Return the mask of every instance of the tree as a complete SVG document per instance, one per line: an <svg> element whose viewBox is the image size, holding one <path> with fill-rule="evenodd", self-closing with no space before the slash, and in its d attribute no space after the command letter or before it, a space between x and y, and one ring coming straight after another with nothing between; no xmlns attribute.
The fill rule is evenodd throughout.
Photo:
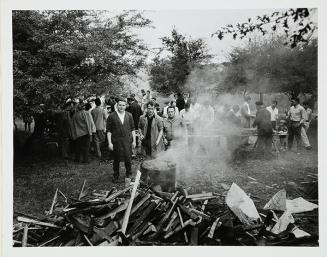
<svg viewBox="0 0 327 257"><path fill-rule="evenodd" d="M170 37L166 37L162 38L163 47L160 53L153 60L149 67L150 79L150 84L151 88L163 93L182 92L184 89L185 82L192 69L198 65L206 64L211 57L208 53L207 44L201 39L188 39L184 36L173 29ZM159 57L162 51L168 52L168 56L163 58Z"/></svg>
<svg viewBox="0 0 327 257"><path fill-rule="evenodd" d="M302 43L308 43L312 35L317 28L316 24L312 21L310 15L316 11L316 9L300 8L295 9L290 9L282 11L276 11L268 15L257 16L255 19L249 18L247 22L242 23L238 23L235 25L229 24L226 26L221 28L211 35L213 36L217 36L221 41L226 35L231 34L234 39L241 39L245 38L249 34L254 32L258 32L263 35L267 34L269 30L274 32L280 30L284 32L286 36L285 44L289 44L293 48Z"/></svg>
<svg viewBox="0 0 327 257"><path fill-rule="evenodd" d="M131 28L141 28L149 25L150 21L137 12L126 12L110 18L106 13L91 11L13 11L13 51L14 85L14 109L15 115L20 115L24 112L34 113L40 111L40 103L45 104L46 108L55 108L62 103L68 96L72 97L110 91L114 93L121 91L122 83L120 79L123 76L135 76L138 70L145 66L145 60L148 51L144 43L131 32Z"/></svg>
<svg viewBox="0 0 327 257"><path fill-rule="evenodd" d="M226 74L221 84L227 92L244 91L250 91L258 93L269 93L282 92L286 94L290 97L295 97L302 93L309 93L316 97L317 93L317 39L313 39L306 45L290 48L284 44L285 37L273 37L266 40L262 40L249 42L245 48L236 48L230 53L229 60L225 65L224 70Z"/></svg>

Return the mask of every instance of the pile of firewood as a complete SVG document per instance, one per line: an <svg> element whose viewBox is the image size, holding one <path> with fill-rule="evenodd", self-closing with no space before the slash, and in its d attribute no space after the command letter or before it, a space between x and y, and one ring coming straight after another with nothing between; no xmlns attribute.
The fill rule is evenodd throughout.
<svg viewBox="0 0 327 257"><path fill-rule="evenodd" d="M267 229L272 223L276 223L274 211L268 210L260 210L260 219L250 224L245 224L226 204L225 195L213 193L189 194L184 188L179 188L172 193L158 191L148 185L141 183L139 171L135 181L121 191L114 188L109 191L93 191L85 194L84 183L79 197L75 199L65 196L60 190L56 191L51 208L44 219L39 219L17 213L14 218L13 241L14 246L81 246L138 245L297 245L307 243L317 244L317 236L309 236L297 238L293 235L294 225L290 224L283 233L275 234Z"/></svg>

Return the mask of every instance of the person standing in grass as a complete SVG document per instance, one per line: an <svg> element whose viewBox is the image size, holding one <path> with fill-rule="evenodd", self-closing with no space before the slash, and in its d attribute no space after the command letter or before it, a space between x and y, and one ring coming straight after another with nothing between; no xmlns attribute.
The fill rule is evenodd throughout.
<svg viewBox="0 0 327 257"><path fill-rule="evenodd" d="M138 126L139 130L140 138L142 142L142 150L147 158L155 158L160 152L164 150L164 147L162 139L163 131L163 123L161 118L155 114L155 102L149 101L146 106L147 113L140 117L139 124Z"/></svg>
<svg viewBox="0 0 327 257"><path fill-rule="evenodd" d="M133 116L128 112L126 112L126 108L127 104L125 99L119 98L117 101L117 111L110 114L107 120L107 124L106 131L107 129L108 146L110 151L113 151L114 160L113 163L113 182L117 182L119 178L119 166L121 161L125 162L126 174L126 178L129 178L132 174L131 168L132 152L132 148L136 148L136 137Z"/></svg>
<svg viewBox="0 0 327 257"><path fill-rule="evenodd" d="M92 139L92 134L96 132L96 128L93 121L91 114L85 110L85 104L81 101L77 107L77 111L73 116L71 121L72 127L72 137L74 141L75 162L80 162L82 158L82 163L89 163L89 155L90 143Z"/></svg>
<svg viewBox="0 0 327 257"><path fill-rule="evenodd" d="M96 129L96 133L94 135L93 139L96 150L96 153L99 159L102 157L101 149L101 145L105 140L105 132L106 118L106 114L105 110L101 107L101 102L100 98L96 98L94 102L96 106L91 112L92 117L95 124Z"/></svg>
<svg viewBox="0 0 327 257"><path fill-rule="evenodd" d="M278 112L277 103L277 102L278 101L274 100L271 105L266 108L270 113L271 115L271 119L272 127L275 131L277 128Z"/></svg>
<svg viewBox="0 0 327 257"><path fill-rule="evenodd" d="M168 117L163 121L164 137L164 143L167 149L168 148L172 145L172 142L175 143L182 138L183 135L185 135L182 121L175 113L175 107L171 106L170 105L167 109L167 113Z"/></svg>
<svg viewBox="0 0 327 257"><path fill-rule="evenodd" d="M288 132L289 130L288 140L288 144L289 150L291 150L293 145L294 137L296 139L298 147L298 149L300 145L302 141L302 143L307 150L309 150L312 148L309 141L304 128L304 124L307 119L307 114L304 108L300 104L300 102L298 98L294 98L291 102L291 106L288 113L289 125Z"/></svg>
<svg viewBox="0 0 327 257"><path fill-rule="evenodd" d="M253 127L257 127L258 134L258 138L257 142L258 150L263 152L262 153L265 155L271 153L272 137L273 129L272 131L271 121L271 117L270 112L266 109L261 101L258 101L254 104L256 104L257 111L255 121L254 119Z"/></svg>

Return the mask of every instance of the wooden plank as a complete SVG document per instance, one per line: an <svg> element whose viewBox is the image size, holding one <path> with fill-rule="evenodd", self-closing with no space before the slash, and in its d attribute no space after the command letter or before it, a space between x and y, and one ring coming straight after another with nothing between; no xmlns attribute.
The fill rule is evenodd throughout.
<svg viewBox="0 0 327 257"><path fill-rule="evenodd" d="M199 201L204 201L212 199L217 198L217 196L207 196L207 197L193 198L190 199L194 202Z"/></svg>
<svg viewBox="0 0 327 257"><path fill-rule="evenodd" d="M18 216L17 219L19 222L30 223L39 225L44 226L56 228L61 228L61 227L51 223L43 222L36 220L24 217Z"/></svg>
<svg viewBox="0 0 327 257"><path fill-rule="evenodd" d="M87 194L83 194L84 188L85 188L86 180L84 180L79 194L78 199L79 200L84 196Z"/></svg>
<svg viewBox="0 0 327 257"><path fill-rule="evenodd" d="M204 213L193 208L190 208L190 211L199 216L203 217L205 219L210 220L210 216Z"/></svg>
<svg viewBox="0 0 327 257"><path fill-rule="evenodd" d="M24 224L24 231L22 241L22 247L26 247L27 246L28 232L28 225L26 224Z"/></svg>
<svg viewBox="0 0 327 257"><path fill-rule="evenodd" d="M184 228L188 226L189 225L194 224L192 220L193 219L191 219L187 220L184 224L184 226L180 225L173 231L170 232L165 235L164 238L166 239L179 232Z"/></svg>
<svg viewBox="0 0 327 257"><path fill-rule="evenodd" d="M168 232L170 228L174 221L178 216L179 215L175 212L174 212L168 224L164 230L166 232L167 230Z"/></svg>
<svg viewBox="0 0 327 257"><path fill-rule="evenodd" d="M83 235L87 243L91 246L93 246L93 245L90 241L86 235Z"/></svg>
<svg viewBox="0 0 327 257"><path fill-rule="evenodd" d="M177 207L178 214L180 221L182 227L184 227L184 224L180 210L180 209L181 208ZM187 234L186 232L182 233L184 234L184 239L186 243L188 243L188 239Z"/></svg>
<svg viewBox="0 0 327 257"><path fill-rule="evenodd" d="M53 212L54 207L56 202L57 202L58 191L58 187L55 192L51 206L49 211L49 215L51 215Z"/></svg>
<svg viewBox="0 0 327 257"><path fill-rule="evenodd" d="M131 215L133 214L146 202L151 196L152 195L148 194L142 198L132 209L131 211Z"/></svg>
<svg viewBox="0 0 327 257"><path fill-rule="evenodd" d="M99 219L105 219L111 217L113 219L116 215L118 213L122 211L126 210L126 209L128 206L130 200L128 199L126 200L121 204L113 210L110 212L106 214L99 217ZM136 191L135 198L138 194Z"/></svg>
<svg viewBox="0 0 327 257"><path fill-rule="evenodd" d="M57 236L56 236L53 238L47 241L40 245L38 246L40 247L44 246L53 241L59 238L61 236L59 235Z"/></svg>
<svg viewBox="0 0 327 257"><path fill-rule="evenodd" d="M209 197L213 196L212 192L208 192L210 193L206 193L196 194L188 195L187 194L186 199L198 198Z"/></svg>
<svg viewBox="0 0 327 257"><path fill-rule="evenodd" d="M132 206L135 196L137 188L139 184L141 175L141 173L138 169L136 176L132 192L131 196L127 209L126 209L123 221L122 228L122 233L125 234L126 232L127 227L129 219Z"/></svg>
<svg viewBox="0 0 327 257"><path fill-rule="evenodd" d="M128 187L115 193L111 195L107 198L104 200L104 201L108 203L109 202L113 200L122 194L126 193L128 191L133 187L131 186Z"/></svg>

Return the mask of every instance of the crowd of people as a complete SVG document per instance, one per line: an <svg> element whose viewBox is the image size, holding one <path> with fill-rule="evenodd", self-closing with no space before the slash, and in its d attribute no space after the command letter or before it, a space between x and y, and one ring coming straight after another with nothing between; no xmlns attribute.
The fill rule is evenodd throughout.
<svg viewBox="0 0 327 257"><path fill-rule="evenodd" d="M258 136L255 145L260 152L268 153L272 151L273 134L279 137L281 150L291 149L295 138L298 145L303 145L309 150L311 146L306 133L312 119L312 112L307 103L301 106L298 99L293 99L290 108L284 117L278 113L278 101L273 101L271 105L266 106L260 101L255 102L257 111L255 113L250 110L251 96L245 96L243 105L232 105L226 104L218 108L211 105L209 100L198 101L196 96L191 96L187 94L178 94L163 107L156 101L156 97L152 96L150 91L141 90L141 94L138 98L134 93L126 98L119 97L106 99L102 97L85 100L79 99L68 99L65 103L56 120L56 125L61 153L66 163L72 156L75 162L88 163L91 149L100 161L103 157L102 151L107 145L113 159L114 180L118 180L120 162L124 162L126 170L126 177L131 176L131 160L137 149L147 158L155 158L162 152L167 150L175 144L179 144L185 136L213 128L218 120L223 123L241 129L256 127ZM243 137L240 141L245 144L249 144L249 138ZM230 142L230 145L235 145L235 142ZM187 143L192 143L189 138Z"/></svg>

